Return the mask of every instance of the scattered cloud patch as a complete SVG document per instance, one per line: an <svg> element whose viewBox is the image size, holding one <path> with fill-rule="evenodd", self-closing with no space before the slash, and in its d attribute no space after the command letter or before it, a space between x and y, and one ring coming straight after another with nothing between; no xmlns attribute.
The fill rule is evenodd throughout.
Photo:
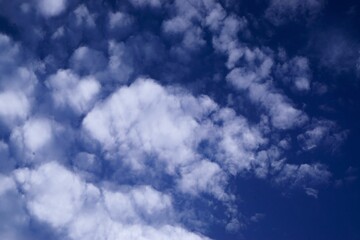
<svg viewBox="0 0 360 240"><path fill-rule="evenodd" d="M36 0L38 9L41 14L46 17L53 17L58 15L62 13L66 8L67 4L67 0Z"/></svg>

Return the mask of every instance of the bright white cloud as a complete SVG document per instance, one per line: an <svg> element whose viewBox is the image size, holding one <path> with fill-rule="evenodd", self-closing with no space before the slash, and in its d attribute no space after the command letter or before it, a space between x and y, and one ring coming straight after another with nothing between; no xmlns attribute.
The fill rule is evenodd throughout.
<svg viewBox="0 0 360 240"><path fill-rule="evenodd" d="M64 149L60 148L64 146L58 141L58 137L64 132L64 128L59 124L54 121L44 117L32 117L24 123L24 125L14 128L11 134L10 140L11 146L17 151L14 155L18 161L23 162L32 161L40 162L47 158L51 159L56 158L57 160L57 154ZM67 139L68 142L71 139Z"/></svg>
<svg viewBox="0 0 360 240"><path fill-rule="evenodd" d="M211 193L219 199L224 199L227 197L224 191L224 187L227 182L227 177L218 164L211 162L202 160L191 165L186 166L181 169L182 178L178 181L179 189L184 192L189 193L196 195L202 192Z"/></svg>
<svg viewBox="0 0 360 240"><path fill-rule="evenodd" d="M66 7L67 3L67 0L36 0L37 2L37 6L40 13L46 17L53 17L58 15L64 11Z"/></svg>
<svg viewBox="0 0 360 240"><path fill-rule="evenodd" d="M13 127L23 122L29 115L32 109L33 100L32 99L35 87L37 83L37 78L34 72L36 65L35 63L31 64L27 64L22 53L23 50L20 45L14 42L6 35L0 33L0 121L9 127Z"/></svg>
<svg viewBox="0 0 360 240"><path fill-rule="evenodd" d="M16 92L9 91L5 92L0 92L0 119L8 125L12 125L17 122L25 120L28 115L30 111L31 106L29 101L25 95L21 92Z"/></svg>
<svg viewBox="0 0 360 240"><path fill-rule="evenodd" d="M124 160L135 169L144 169L144 163L149 154L155 154L159 160L165 163L168 171L173 172L176 167L194 161L197 157L194 149L201 138L201 134L198 121L202 115L211 111L214 106L210 99L206 98L197 99L189 95L172 94L152 80L146 79L140 79L129 87L122 87L102 103L98 104L86 117L83 122L84 131L88 133L91 137L98 141L110 155L116 154L124 157Z"/></svg>
<svg viewBox="0 0 360 240"><path fill-rule="evenodd" d="M17 240L25 240L31 238L36 238L36 234L32 233L29 229L29 222L30 218L26 212L22 200L21 195L18 193L16 184L11 176L0 175L0 239Z"/></svg>
<svg viewBox="0 0 360 240"><path fill-rule="evenodd" d="M256 127L252 127L247 123L246 119L240 116L236 116L235 112L231 109L225 108L219 111L215 116L215 121L220 121L222 127L215 130L216 137L215 140L217 144L214 150L214 153L220 164L228 171L232 174L237 174L238 172L251 170L252 166L255 162L255 154L259 146L260 146L266 142L261 133Z"/></svg>
<svg viewBox="0 0 360 240"><path fill-rule="evenodd" d="M250 126L244 117L239 116L231 109L221 109L209 98L205 96L196 98L178 89L165 88L150 79L139 79L128 87L121 88L103 102L97 104L92 111L88 113L83 122L83 130L86 135L94 139L105 151L105 158L114 161L118 159L135 170L142 172L150 168L156 171L157 175L166 173L170 174L176 178L178 188L182 191L196 196L202 193L210 193L220 199L225 199L227 194L222 190L227 181L227 173L236 174L241 171L250 171L256 163L255 153L259 147L266 142L258 128ZM203 152L197 149L203 141L207 145L215 162L202 159ZM209 114L213 115L209 118Z"/></svg>
<svg viewBox="0 0 360 240"><path fill-rule="evenodd" d="M208 239L178 226L173 220L159 221L160 217L170 217L167 212L172 211L171 197L148 186L142 186L114 191L97 187L84 181L67 169L54 162L49 162L34 170L24 169L15 170L15 178L25 195L25 203L31 215L48 224L60 232L64 231L72 239L91 239L98 240L132 239L136 240L141 239L147 240L156 239L195 239ZM169 225L172 221L176 225ZM146 222L147 219L152 221Z"/></svg>
<svg viewBox="0 0 360 240"><path fill-rule="evenodd" d="M58 70L58 72L48 78L47 83L49 87L52 91L52 96L56 106L61 107L65 107L67 106L74 110L77 113L83 113L90 109L92 105L95 101L96 97L100 90L101 86L96 80L96 79L90 76L88 77L81 78L75 74L70 70Z"/></svg>

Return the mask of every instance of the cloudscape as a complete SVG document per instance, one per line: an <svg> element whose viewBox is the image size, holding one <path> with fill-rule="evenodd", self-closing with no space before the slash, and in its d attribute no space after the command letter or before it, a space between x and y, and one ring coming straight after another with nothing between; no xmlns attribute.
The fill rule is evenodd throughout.
<svg viewBox="0 0 360 240"><path fill-rule="evenodd" d="M0 239L9 240L211 240L323 240L360 240L360 184L358 178L360 171L360 111L360 4L356 1L314 0L0 0Z"/></svg>

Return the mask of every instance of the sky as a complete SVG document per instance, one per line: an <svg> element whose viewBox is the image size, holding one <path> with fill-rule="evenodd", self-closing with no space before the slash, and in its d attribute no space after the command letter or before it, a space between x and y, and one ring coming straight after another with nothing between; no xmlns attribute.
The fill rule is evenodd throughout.
<svg viewBox="0 0 360 240"><path fill-rule="evenodd" d="M358 26L360 19L360 2L352 0L94 0L0 0L0 239L13 240L63 239L68 240L217 240L311 240L360 240L360 154L359 150L360 134L360 32Z"/></svg>

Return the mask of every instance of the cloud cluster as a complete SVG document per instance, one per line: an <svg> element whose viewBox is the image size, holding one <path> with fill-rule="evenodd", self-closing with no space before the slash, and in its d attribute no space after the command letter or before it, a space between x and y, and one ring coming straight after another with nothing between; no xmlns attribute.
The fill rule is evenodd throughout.
<svg viewBox="0 0 360 240"><path fill-rule="evenodd" d="M329 184L332 175L327 166L319 161L288 161L293 152L310 154L322 146L340 146L347 134L334 121L313 117L299 100L288 95L288 89L297 94L311 91L313 77L309 60L303 56L277 56L276 52L268 47L248 42L252 37L248 18L236 15L215 0L187 1L176 0L169 4L159 0L131 0L120 3L79 2L34 0L34 6L21 1L0 3L0 11L19 31L17 43L5 34L0 34L0 154L3 159L0 164L0 195L5 207L0 207L0 217L12 216L7 224L0 224L0 239L26 239L34 223L40 229L33 238L77 239L207 239L207 227L220 222L228 230L239 230L243 224L236 194L232 189L231 179L244 176L269 181L286 189L300 189L310 196L317 198L319 186ZM321 7L322 1L301 1L271 1L268 14L275 13L276 17L285 18L289 12L308 12ZM264 216L252 213L249 222L256 222ZM220 211L225 212L219 222L213 214Z"/></svg>
<svg viewBox="0 0 360 240"><path fill-rule="evenodd" d="M14 180L8 179L3 180L0 194L10 189L15 188L14 181L24 194L26 200L25 204L31 216L52 226L60 235L64 234L71 239L186 239L208 239L197 234L192 233L177 225L172 216L173 209L171 196L161 193L149 186L139 186L130 188L126 186L118 186L116 191L103 187L99 187L84 181L75 174L54 162L50 162L32 170L27 168L19 169L14 172Z"/></svg>

